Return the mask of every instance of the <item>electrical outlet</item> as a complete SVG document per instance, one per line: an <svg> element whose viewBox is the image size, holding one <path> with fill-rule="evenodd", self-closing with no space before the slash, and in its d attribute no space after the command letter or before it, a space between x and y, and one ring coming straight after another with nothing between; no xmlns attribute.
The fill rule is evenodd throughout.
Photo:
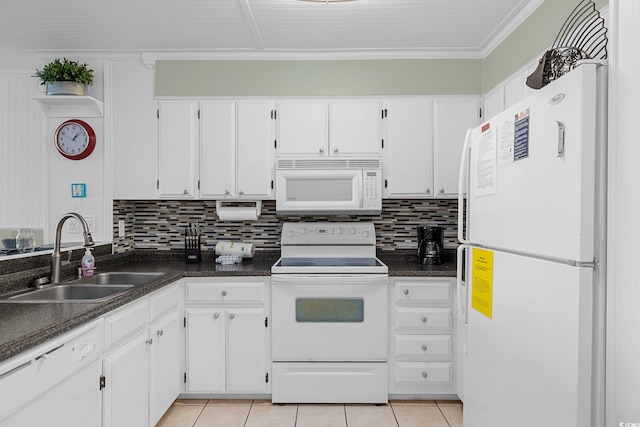
<svg viewBox="0 0 640 427"><path fill-rule="evenodd" d="M70 234L76 234L80 233L79 228L80 230L80 225L78 220L75 218L68 218L66 222L67 233Z"/></svg>
<svg viewBox="0 0 640 427"><path fill-rule="evenodd" d="M95 233L95 216L86 216L84 217L87 222L87 224L89 228L89 232L94 233Z"/></svg>
<svg viewBox="0 0 640 427"><path fill-rule="evenodd" d="M118 223L118 237L122 238L125 237L125 221L123 220L119 220Z"/></svg>

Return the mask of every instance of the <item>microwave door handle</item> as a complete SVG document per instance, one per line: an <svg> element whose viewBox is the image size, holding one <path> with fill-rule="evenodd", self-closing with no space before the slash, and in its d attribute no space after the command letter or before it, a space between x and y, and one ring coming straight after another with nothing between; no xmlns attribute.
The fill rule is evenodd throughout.
<svg viewBox="0 0 640 427"><path fill-rule="evenodd" d="M468 129L466 133L460 162L458 186L458 240L463 244L470 244L467 238L468 232L467 226L469 221L469 197L467 197L467 203L465 207L464 199L465 189L468 190L469 163L470 164L469 158L472 129Z"/></svg>

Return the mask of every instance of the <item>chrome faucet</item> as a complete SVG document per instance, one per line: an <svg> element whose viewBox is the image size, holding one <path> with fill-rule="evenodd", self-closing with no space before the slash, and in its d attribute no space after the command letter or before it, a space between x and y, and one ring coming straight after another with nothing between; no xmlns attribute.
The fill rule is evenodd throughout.
<svg viewBox="0 0 640 427"><path fill-rule="evenodd" d="M67 219L74 217L79 221L83 229L84 247L89 247L95 245L91 235L87 221L79 213L69 212L62 216L57 225L54 247L52 256L51 271L51 283L54 284L60 283L61 279L61 236L63 225Z"/></svg>

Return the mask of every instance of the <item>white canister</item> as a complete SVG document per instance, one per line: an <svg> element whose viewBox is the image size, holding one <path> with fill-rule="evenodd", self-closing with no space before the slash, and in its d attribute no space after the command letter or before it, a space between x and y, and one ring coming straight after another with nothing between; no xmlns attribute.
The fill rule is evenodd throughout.
<svg viewBox="0 0 640 427"><path fill-rule="evenodd" d="M254 254L255 250L254 245L250 243L236 242L224 241L216 243L215 252L218 255L231 255L240 256L244 258L252 258Z"/></svg>

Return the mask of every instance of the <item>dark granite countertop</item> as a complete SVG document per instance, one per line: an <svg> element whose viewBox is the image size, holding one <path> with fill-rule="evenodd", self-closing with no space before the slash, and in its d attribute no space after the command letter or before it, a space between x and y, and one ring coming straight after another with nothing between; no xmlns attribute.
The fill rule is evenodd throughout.
<svg viewBox="0 0 640 427"><path fill-rule="evenodd" d="M98 261L100 272L119 271L164 272L162 277L147 284L138 286L105 302L85 303L24 303L0 302L0 361L6 360L24 351L150 293L178 280L183 277L265 276L269 276L271 267L278 257L280 253L269 253L257 254L255 258L235 265L218 265L211 259L206 259L198 264L187 264L174 254L161 254L155 253L119 255ZM447 256L443 264L430 266L418 264L411 253L382 253L378 256L389 268L389 276L420 277L455 277L456 263Z"/></svg>

